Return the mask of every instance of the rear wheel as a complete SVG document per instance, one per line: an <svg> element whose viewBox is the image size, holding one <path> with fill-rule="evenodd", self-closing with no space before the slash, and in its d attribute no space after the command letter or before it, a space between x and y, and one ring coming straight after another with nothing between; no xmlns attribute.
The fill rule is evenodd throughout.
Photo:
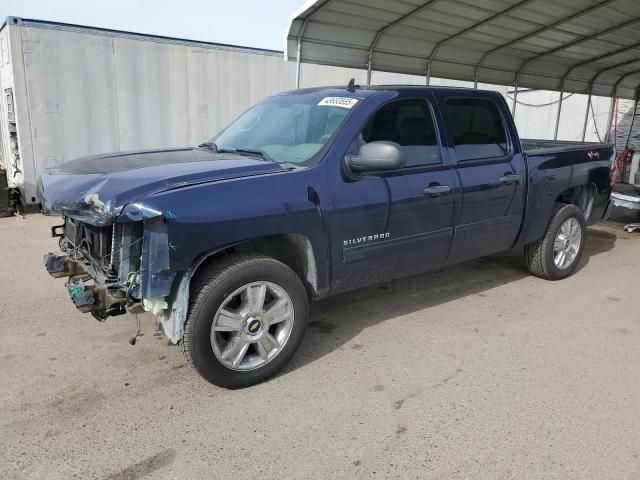
<svg viewBox="0 0 640 480"><path fill-rule="evenodd" d="M566 277L573 273L579 262L583 251L586 237L586 223L582 211L574 205L567 204L557 206L547 228L544 236L537 241L525 246L525 261L530 272L539 277L551 280L558 280Z"/></svg>
<svg viewBox="0 0 640 480"><path fill-rule="evenodd" d="M261 382L274 375L287 363L301 343L308 314L308 298L302 282L290 268L273 258L251 254L226 257L208 267L194 279L189 312L183 342L185 355L187 359L205 379L217 385L228 388L241 388Z"/></svg>

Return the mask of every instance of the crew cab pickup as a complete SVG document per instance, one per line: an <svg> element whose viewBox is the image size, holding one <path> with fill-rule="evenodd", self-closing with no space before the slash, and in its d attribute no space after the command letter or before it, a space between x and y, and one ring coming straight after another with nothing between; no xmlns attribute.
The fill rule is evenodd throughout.
<svg viewBox="0 0 640 480"><path fill-rule="evenodd" d="M38 195L44 212L63 216L63 222L51 230L62 251L43 257L50 275L66 278L69 295L77 308L101 320L128 312L151 312L170 341L181 345L188 360L209 381L228 388L244 387L265 380L280 370L300 345L309 311L309 301L523 246L524 262L532 274L555 281L571 274L578 264L586 241L586 225L601 220L609 201L614 147L606 144L532 141L520 140L505 100L499 93L478 90L405 86L357 87L350 83L349 87L303 89L270 96L254 106L211 140L196 147L112 153L73 160L41 175Z"/></svg>

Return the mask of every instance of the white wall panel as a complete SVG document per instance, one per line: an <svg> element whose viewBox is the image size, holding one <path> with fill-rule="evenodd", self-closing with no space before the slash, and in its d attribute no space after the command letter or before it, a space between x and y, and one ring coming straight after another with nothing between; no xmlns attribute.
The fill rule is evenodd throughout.
<svg viewBox="0 0 640 480"><path fill-rule="evenodd" d="M73 32L44 29L22 28L24 60L28 93L28 107L30 111L35 160L38 169L55 165L85 154L108 151L118 148L117 122L112 45L111 39L95 35L84 35ZM28 133L21 129L21 135Z"/></svg>
<svg viewBox="0 0 640 480"><path fill-rule="evenodd" d="M115 75L113 88L116 96L117 108L118 150L125 150L157 147L170 144L185 145L188 140L188 130L186 94L187 96L186 52L184 47L154 42L141 42L128 39L112 38L114 50L113 58Z"/></svg>

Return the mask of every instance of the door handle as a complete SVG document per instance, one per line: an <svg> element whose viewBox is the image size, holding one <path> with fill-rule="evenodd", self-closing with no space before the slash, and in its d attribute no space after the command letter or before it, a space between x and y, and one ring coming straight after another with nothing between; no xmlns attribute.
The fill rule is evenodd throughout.
<svg viewBox="0 0 640 480"><path fill-rule="evenodd" d="M510 184L516 182L517 184L520 180L520 175L516 174L510 174L508 173L503 176L499 178L499 181L504 184Z"/></svg>
<svg viewBox="0 0 640 480"><path fill-rule="evenodd" d="M450 187L446 185L434 184L433 184L428 187L424 189L423 188L423 193L432 197L436 197L442 194L446 193L450 191Z"/></svg>

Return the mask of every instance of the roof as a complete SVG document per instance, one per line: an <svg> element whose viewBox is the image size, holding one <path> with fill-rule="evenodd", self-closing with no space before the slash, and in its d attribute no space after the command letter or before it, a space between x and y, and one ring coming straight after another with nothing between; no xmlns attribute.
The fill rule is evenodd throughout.
<svg viewBox="0 0 640 480"><path fill-rule="evenodd" d="M349 91L347 85L343 85L319 86L302 88L285 91L274 94L275 95L298 95L320 93L324 94L343 95L347 96L351 93L359 92L362 96L368 96L378 92L384 92L421 91L433 90L451 94L458 94L462 91L469 91L478 92L489 95L497 94L494 90L482 90L484 89L471 90L467 87L449 86L433 86L409 84L389 84L367 85L361 85L355 84L353 90Z"/></svg>
<svg viewBox="0 0 640 480"><path fill-rule="evenodd" d="M133 32L97 27L35 19L29 19L18 17L9 16L0 27L0 31L7 25L17 25L25 27L38 28L43 28L89 34L100 35L163 43L167 43L191 46L203 48L209 48L236 51L246 53L251 53L272 56L281 56L283 51L211 42L164 36Z"/></svg>
<svg viewBox="0 0 640 480"><path fill-rule="evenodd" d="M299 9L291 18L285 46L285 59L296 60L299 48L302 62L438 77L503 85L516 85L528 88L634 98L640 83L640 2L631 0L312 0Z"/></svg>

